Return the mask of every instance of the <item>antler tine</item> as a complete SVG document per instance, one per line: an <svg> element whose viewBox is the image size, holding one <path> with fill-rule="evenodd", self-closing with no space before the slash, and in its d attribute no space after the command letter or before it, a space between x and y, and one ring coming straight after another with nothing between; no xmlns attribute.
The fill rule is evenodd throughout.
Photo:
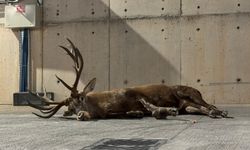
<svg viewBox="0 0 250 150"><path fill-rule="evenodd" d="M64 81L59 77L56 75L55 75L58 80L68 89L71 91L72 91L72 87L70 86Z"/></svg>
<svg viewBox="0 0 250 150"><path fill-rule="evenodd" d="M77 87L79 82L80 76L82 72L84 63L83 58L79 50L73 43L70 39L67 38L67 39L70 44L72 48L72 52L67 48L63 46L60 46L62 49L66 51L66 52L71 58L74 62L75 67L74 65L73 67L76 73L76 78L72 87L67 84L67 83L57 76L56 77L65 87L71 91L71 95L75 95L78 94Z"/></svg>
<svg viewBox="0 0 250 150"><path fill-rule="evenodd" d="M73 51L72 52L67 48L63 46L58 46L62 48L66 51L66 52L72 59L76 65L77 67L78 68L79 68L78 55L77 54L78 52L76 51L79 51L78 48L76 48L74 44L73 45L73 41L72 43L69 39L67 39L71 45Z"/></svg>
<svg viewBox="0 0 250 150"><path fill-rule="evenodd" d="M39 110L41 113L45 114L50 113L54 110L56 106L50 107L44 107L33 104L32 103L28 101L28 104L29 106Z"/></svg>
<svg viewBox="0 0 250 150"><path fill-rule="evenodd" d="M49 118L53 116L61 107L65 105L64 101L62 102L55 107L53 109L52 113L51 113L48 115L43 115L45 116L41 115L40 115L36 113L32 112L33 114L39 117L44 118Z"/></svg>
<svg viewBox="0 0 250 150"><path fill-rule="evenodd" d="M67 38L68 41L71 45L75 53L75 62L77 65L77 67L75 67L76 72L77 72L75 81L73 85L73 87L76 91L77 90L77 86L79 82L80 77L84 64L83 58L79 50L73 43L70 39Z"/></svg>
<svg viewBox="0 0 250 150"><path fill-rule="evenodd" d="M61 47L64 51L65 49L65 51L74 61L75 63L75 55L73 55L73 53L67 48L63 46L58 46ZM73 88L66 83L66 82L56 75L55 74L56 77L68 90L72 91Z"/></svg>
<svg viewBox="0 0 250 150"><path fill-rule="evenodd" d="M45 87L43 87L44 91L44 95L42 96L43 100L50 104L57 104L61 102L57 102L53 101L47 97L47 91ZM40 97L39 94L38 96Z"/></svg>
<svg viewBox="0 0 250 150"><path fill-rule="evenodd" d="M75 56L71 53L73 52L69 52L71 51L67 48L63 46L60 45L58 46L65 50L68 55L74 60L75 60Z"/></svg>
<svg viewBox="0 0 250 150"><path fill-rule="evenodd" d="M67 40L70 44L72 48L72 50L73 50L75 55L75 59L74 60L77 66L77 68L79 68L79 64L78 60L77 51L80 51L78 49L68 37Z"/></svg>
<svg viewBox="0 0 250 150"><path fill-rule="evenodd" d="M39 110L49 110L55 108L50 106L48 107L44 107L33 104L28 100L27 101L27 102L29 106Z"/></svg>
<svg viewBox="0 0 250 150"><path fill-rule="evenodd" d="M43 97L39 96L39 95L38 93L34 93L30 91L28 92L31 94L37 97L41 100L47 104L55 104L59 105L61 103L65 103L64 101L62 102L54 102L49 99L46 97L46 93L47 93L45 88L44 87L44 92L45 92ZM27 102L29 106L39 110L42 112L44 111L42 110L48 110L44 112L52 112L55 108L57 106L52 107L54 106L50 106L44 107L45 106L40 106L33 104L28 100L27 101Z"/></svg>
<svg viewBox="0 0 250 150"><path fill-rule="evenodd" d="M40 110L41 113L46 114L53 112L56 108L56 107L57 106L53 107L49 110Z"/></svg>
<svg viewBox="0 0 250 150"><path fill-rule="evenodd" d="M28 100L27 101L29 106L34 108L38 110L42 113L45 114L50 114L48 115L44 115L46 116L40 115L38 114L33 112L33 114L34 114L39 117L44 118L49 118L55 114L61 107L67 104L67 101L68 99L65 100L57 103L59 104L55 105L57 106L49 107L51 106L46 107L40 106L33 104Z"/></svg>
<svg viewBox="0 0 250 150"><path fill-rule="evenodd" d="M84 64L83 59L78 49L76 49L76 54L79 58L80 62L80 66L78 71L77 72L76 78L74 84L73 83L73 88L77 89L77 86L79 82L80 77L83 67Z"/></svg>

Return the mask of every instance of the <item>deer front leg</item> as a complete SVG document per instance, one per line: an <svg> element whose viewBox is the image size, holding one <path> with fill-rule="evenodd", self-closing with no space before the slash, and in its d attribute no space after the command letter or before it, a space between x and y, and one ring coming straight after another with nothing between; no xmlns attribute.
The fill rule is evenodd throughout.
<svg viewBox="0 0 250 150"><path fill-rule="evenodd" d="M166 117L170 115L172 116L176 116L178 113L177 109L176 108L166 107L158 107L145 101L143 98L140 98L139 100L147 110L151 112L153 117L155 117L157 119L166 119Z"/></svg>
<svg viewBox="0 0 250 150"><path fill-rule="evenodd" d="M91 119L91 118L90 114L86 111L79 111L77 114L77 118L76 116L77 120L82 121L86 121Z"/></svg>

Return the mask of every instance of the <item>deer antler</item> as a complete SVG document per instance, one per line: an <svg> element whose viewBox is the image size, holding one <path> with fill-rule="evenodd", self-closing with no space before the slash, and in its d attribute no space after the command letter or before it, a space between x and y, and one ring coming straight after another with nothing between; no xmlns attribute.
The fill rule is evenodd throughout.
<svg viewBox="0 0 250 150"><path fill-rule="evenodd" d="M44 96L42 97L37 94L30 92L33 95L37 97L46 104L49 105L56 105L54 106L40 106L33 104L28 100L27 101L29 106L39 110L42 113L47 115L40 115L36 113L32 112L37 116L43 118L49 118L53 116L63 105L68 106L72 99L78 97L79 94L77 88L79 81L81 73L83 69L84 62L81 54L80 53L79 49L67 38L67 39L70 44L72 48L72 51L71 51L67 48L63 46L58 46L60 47L64 50L65 50L67 54L71 57L74 62L74 66L73 67L76 73L76 78L72 87L67 84L67 83L57 76L56 77L65 87L71 91L71 96L68 98L60 102L56 102L49 99L46 95L46 89L44 89Z"/></svg>
<svg viewBox="0 0 250 150"><path fill-rule="evenodd" d="M57 75L56 77L65 87L71 91L71 95L72 97L76 97L78 94L77 86L78 86L79 81L81 73L83 69L84 62L79 50L71 41L72 40L67 39L71 45L72 49L72 52L67 48L63 46L60 46L61 48L65 50L67 54L71 57L74 62L74 66L73 67L76 73L76 78L74 83L72 87L70 86L60 78Z"/></svg>

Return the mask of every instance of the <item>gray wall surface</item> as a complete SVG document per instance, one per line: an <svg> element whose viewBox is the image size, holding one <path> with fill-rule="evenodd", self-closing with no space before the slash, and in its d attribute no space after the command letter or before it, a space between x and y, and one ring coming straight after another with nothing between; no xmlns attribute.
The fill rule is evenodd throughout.
<svg viewBox="0 0 250 150"><path fill-rule="evenodd" d="M41 91L43 86L49 91L54 91L56 100L61 100L67 97L69 93L57 80L54 75L56 74L61 77L68 83L73 83L75 76L72 66L73 63L57 45L68 45L66 38L70 38L81 51L85 61L84 69L79 86L79 91L92 77L97 77L96 91L99 91L152 83L163 83L168 85L181 84L195 87L201 91L207 101L211 103L224 103L229 104L250 103L250 72L248 69L250 65L250 41L250 0L245 0L132 0L44 0L43 14L44 26L39 29L33 29L31 32L31 61L32 85L33 90Z"/></svg>

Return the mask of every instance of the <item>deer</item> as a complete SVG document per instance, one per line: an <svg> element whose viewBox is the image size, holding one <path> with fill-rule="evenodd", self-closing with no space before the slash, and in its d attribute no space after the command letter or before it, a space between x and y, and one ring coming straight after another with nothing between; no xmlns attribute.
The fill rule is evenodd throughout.
<svg viewBox="0 0 250 150"><path fill-rule="evenodd" d="M44 96L40 96L32 92L29 92L37 97L47 105L45 106L36 105L27 100L28 105L40 111L42 114L31 112L35 115L42 118L51 118L61 107L66 106L67 110L63 114L64 117L75 115L77 120L84 121L95 119L120 118L141 118L145 116L151 116L157 119L165 119L169 116L175 116L179 114L199 114L206 115L212 118L227 118L228 112L223 110L220 110L213 105L206 103L201 94L197 89L191 87L178 85L173 86L169 86L162 84L153 84L131 87L98 92L93 92L96 82L96 78L91 79L86 85L80 93L77 88L84 65L84 61L79 49L75 46L71 40L66 38L70 45L71 49L64 46L59 45L60 48L65 51L74 62L74 68L76 75L75 81L72 86L68 84L62 79L56 75L56 78L61 82L63 86L70 90L70 96L62 101L53 101L46 96L46 89Z"/></svg>

